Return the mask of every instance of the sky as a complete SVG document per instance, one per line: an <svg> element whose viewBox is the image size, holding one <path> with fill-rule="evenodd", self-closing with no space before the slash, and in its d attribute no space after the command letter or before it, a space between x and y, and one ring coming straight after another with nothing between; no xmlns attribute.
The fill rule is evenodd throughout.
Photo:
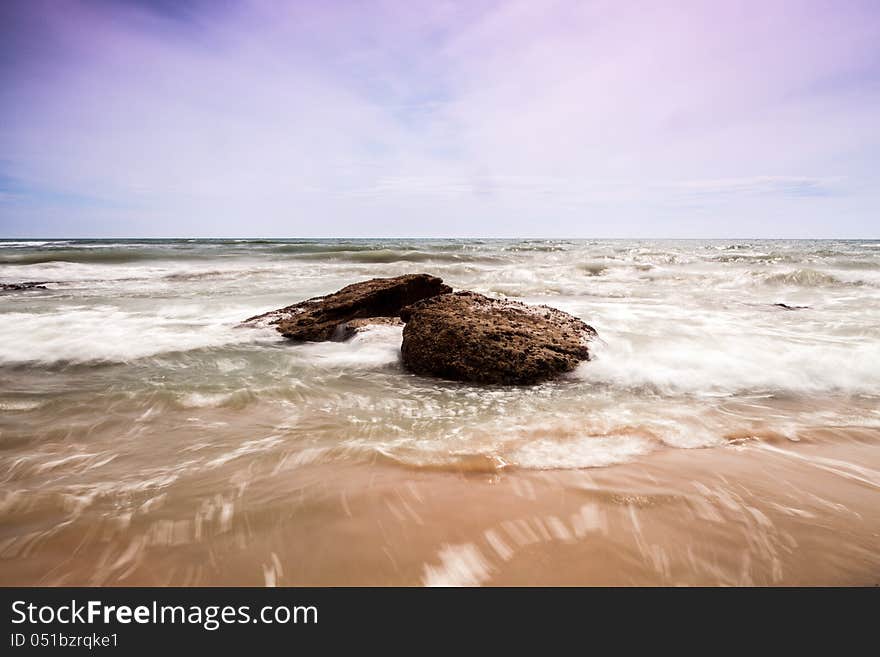
<svg viewBox="0 0 880 657"><path fill-rule="evenodd" d="M880 238L880 1L582 1L302 0L3 0L0 4L0 237L453 237Z"/></svg>

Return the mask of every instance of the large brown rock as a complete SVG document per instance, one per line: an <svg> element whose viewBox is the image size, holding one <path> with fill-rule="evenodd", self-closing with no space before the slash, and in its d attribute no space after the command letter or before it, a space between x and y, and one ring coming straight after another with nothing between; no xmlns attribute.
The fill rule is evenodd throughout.
<svg viewBox="0 0 880 657"><path fill-rule="evenodd" d="M441 279L427 274L411 274L392 278L378 278L349 285L330 295L314 298L247 319L243 324L254 326L274 325L281 334L294 341L311 341L344 340L354 334L363 321L353 321L371 318L383 318L396 317L403 307L433 296L451 292L451 288L443 283Z"/></svg>
<svg viewBox="0 0 880 657"><path fill-rule="evenodd" d="M596 335L596 331L578 318L548 306L531 306L515 301L495 299L467 291L431 297L403 309L400 316L406 323L403 331L402 358L405 367L415 373L462 381L509 384L527 384L546 380L573 369L579 362L590 359L588 344Z"/></svg>

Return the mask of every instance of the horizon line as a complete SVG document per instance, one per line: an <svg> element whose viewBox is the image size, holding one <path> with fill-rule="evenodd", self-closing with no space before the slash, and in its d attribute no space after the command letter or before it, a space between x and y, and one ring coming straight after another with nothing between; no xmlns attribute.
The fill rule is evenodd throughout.
<svg viewBox="0 0 880 657"><path fill-rule="evenodd" d="M832 241L880 241L880 236L874 237L772 237L750 236L728 237L666 237L652 236L580 237L568 236L560 237L538 236L380 236L373 237L353 236L323 236L319 237L301 236L278 237L274 236L194 236L190 235L178 236L129 236L22 236L0 237L0 242L11 241L35 241L39 240L54 241L89 240L245 240L249 241L264 240L543 240L547 241L582 240L658 240L681 241L735 241L750 240L773 241L799 240Z"/></svg>

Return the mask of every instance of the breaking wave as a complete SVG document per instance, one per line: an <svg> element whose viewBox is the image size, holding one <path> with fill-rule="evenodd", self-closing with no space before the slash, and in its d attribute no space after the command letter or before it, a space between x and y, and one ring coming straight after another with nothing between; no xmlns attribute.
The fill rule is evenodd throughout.
<svg viewBox="0 0 880 657"><path fill-rule="evenodd" d="M832 275L813 269L796 269L788 272L781 273L765 274L763 279L766 284L773 285L781 285L805 287L837 286L846 284L844 281Z"/></svg>

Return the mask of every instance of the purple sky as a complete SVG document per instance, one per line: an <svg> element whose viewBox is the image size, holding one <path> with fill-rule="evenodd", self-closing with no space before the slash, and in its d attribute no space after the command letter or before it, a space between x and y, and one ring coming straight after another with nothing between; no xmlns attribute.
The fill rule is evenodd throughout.
<svg viewBox="0 0 880 657"><path fill-rule="evenodd" d="M596 2L288 1L217 1L3 0L0 14L0 236L364 236L731 237L880 237L880 1Z"/></svg>

